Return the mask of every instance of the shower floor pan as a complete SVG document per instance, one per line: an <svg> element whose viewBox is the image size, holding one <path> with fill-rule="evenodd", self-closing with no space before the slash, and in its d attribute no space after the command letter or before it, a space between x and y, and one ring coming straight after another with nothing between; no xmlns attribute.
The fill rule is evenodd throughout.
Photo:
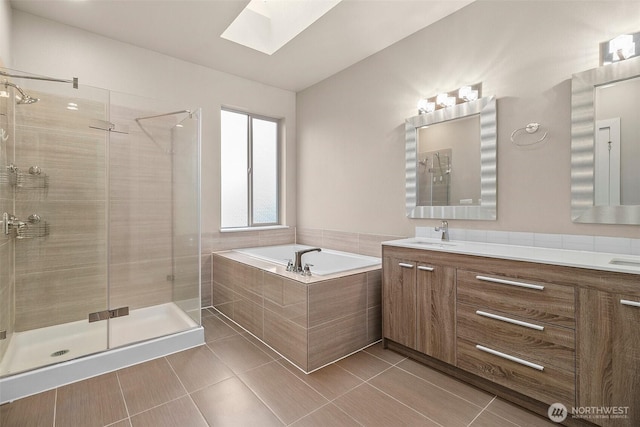
<svg viewBox="0 0 640 427"><path fill-rule="evenodd" d="M107 350L106 334L107 322L95 322L79 321L13 334L0 368L0 376L11 376L0 379L0 403L12 400L85 378L93 376L202 344L204 340L203 330L173 302L134 310L127 316L109 319L109 349ZM39 381L28 381L31 376ZM57 375L66 372L72 375ZM20 388L25 391L16 393Z"/></svg>

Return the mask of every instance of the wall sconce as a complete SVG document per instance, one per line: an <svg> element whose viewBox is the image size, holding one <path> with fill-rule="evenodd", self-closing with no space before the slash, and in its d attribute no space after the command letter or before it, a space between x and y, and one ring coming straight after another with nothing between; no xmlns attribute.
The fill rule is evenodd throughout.
<svg viewBox="0 0 640 427"><path fill-rule="evenodd" d="M637 47L640 43L640 31L632 34L625 34L600 44L600 65L606 65L638 56L639 52Z"/></svg>
<svg viewBox="0 0 640 427"><path fill-rule="evenodd" d="M474 85L461 87L457 90L445 93L441 93L436 96L429 98L424 98L419 101L417 106L419 115L433 112L438 109L451 107L461 103L475 101L481 97L482 82Z"/></svg>

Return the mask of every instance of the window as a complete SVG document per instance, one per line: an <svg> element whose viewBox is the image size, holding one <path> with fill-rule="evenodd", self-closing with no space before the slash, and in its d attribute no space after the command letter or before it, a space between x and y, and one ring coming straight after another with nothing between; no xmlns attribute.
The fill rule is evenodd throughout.
<svg viewBox="0 0 640 427"><path fill-rule="evenodd" d="M278 120L222 109L221 117L221 228L240 228L266 226L279 224L278 159Z"/></svg>

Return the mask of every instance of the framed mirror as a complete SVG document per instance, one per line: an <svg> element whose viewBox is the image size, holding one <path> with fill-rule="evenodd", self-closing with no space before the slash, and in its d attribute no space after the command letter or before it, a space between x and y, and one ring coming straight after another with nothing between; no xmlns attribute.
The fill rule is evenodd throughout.
<svg viewBox="0 0 640 427"><path fill-rule="evenodd" d="M409 218L492 220L497 219L497 120L496 101L494 97L486 97L409 118L405 121L406 141L406 213Z"/></svg>
<svg viewBox="0 0 640 427"><path fill-rule="evenodd" d="M640 121L637 116L640 109L640 57L638 57L600 67L573 75L572 82L571 165L571 203L572 221L580 223L625 224L640 224Z"/></svg>

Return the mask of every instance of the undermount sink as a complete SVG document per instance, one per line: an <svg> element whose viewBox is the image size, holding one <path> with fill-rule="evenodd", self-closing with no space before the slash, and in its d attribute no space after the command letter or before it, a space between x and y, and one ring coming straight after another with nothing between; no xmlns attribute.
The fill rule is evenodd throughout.
<svg viewBox="0 0 640 427"><path fill-rule="evenodd" d="M616 265L617 265L640 268L640 261L636 260L624 259L614 258L610 260L609 264Z"/></svg>
<svg viewBox="0 0 640 427"><path fill-rule="evenodd" d="M418 240L414 240L409 243L414 244L429 246L442 247L453 246L457 246L455 245L457 244L444 241L430 241Z"/></svg>

